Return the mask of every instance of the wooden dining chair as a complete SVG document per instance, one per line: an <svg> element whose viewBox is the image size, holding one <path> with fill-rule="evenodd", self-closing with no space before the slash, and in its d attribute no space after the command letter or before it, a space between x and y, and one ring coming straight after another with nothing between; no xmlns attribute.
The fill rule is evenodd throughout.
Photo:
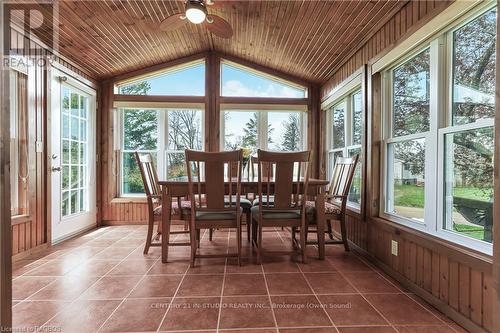
<svg viewBox="0 0 500 333"><path fill-rule="evenodd" d="M257 252L257 261L261 263L263 228L290 227L295 231L299 227L300 237L300 243L297 244L294 232L292 238L293 247L301 253L303 262L306 263L306 219L305 204L309 178L308 171L310 156L310 151L294 152L274 152L258 150L258 196L262 199L252 209L252 229L253 239ZM274 200L270 200L272 196Z"/></svg>
<svg viewBox="0 0 500 333"><path fill-rule="evenodd" d="M352 157L345 157L337 158L332 174L332 178L328 189L325 196L325 218L327 225L325 232L329 234L330 240L325 242L325 244L344 244L345 250L349 251L345 221L347 203L349 192L355 172L359 157L359 154ZM317 232L309 229L309 224L316 224L316 210L314 201L307 201L306 203L308 218L306 228L307 232ZM341 240L334 240L331 221L339 221L341 232ZM315 242L309 242L307 243L315 244Z"/></svg>
<svg viewBox="0 0 500 333"><path fill-rule="evenodd" d="M161 233L161 215L164 210L161 205L161 190L158 181L158 176L154 164L152 155L150 153L142 154L135 152L135 158L139 168L147 200L148 210L148 228L146 241L143 254L147 254L151 245L152 247L161 246L160 242L155 243L154 241L159 239ZM179 197L176 203L175 203L177 207L172 207L171 211L177 210L179 212L185 211L180 215L184 218L190 207L190 202L181 200ZM183 231L170 231L170 234L185 234L190 233L185 227ZM187 246L191 243L169 243L170 246ZM153 237L155 222L158 222L157 232Z"/></svg>
<svg viewBox="0 0 500 333"><path fill-rule="evenodd" d="M258 157L256 156L251 156L250 162L249 165L249 175L251 174L250 179L255 179L258 175L256 174L258 170ZM266 163L262 165L262 171L264 175L269 175L269 177L274 177L274 170L272 166L272 165ZM271 194L271 196L264 196L263 200L265 201L269 200L269 201L271 205L274 199L274 198ZM254 205L258 205L259 203L259 199L258 195L255 195L255 197L252 203Z"/></svg>
<svg viewBox="0 0 500 333"><path fill-rule="evenodd" d="M194 267L196 258L233 257L237 257L240 265L241 251L241 218L242 210L240 202L241 198L241 185L243 154L242 150L219 152L206 152L187 150L185 152L189 187L189 197L191 201L190 223L191 239L191 267ZM197 235L201 229L215 229L218 228L236 228L237 253L201 255L197 253L199 240Z"/></svg>

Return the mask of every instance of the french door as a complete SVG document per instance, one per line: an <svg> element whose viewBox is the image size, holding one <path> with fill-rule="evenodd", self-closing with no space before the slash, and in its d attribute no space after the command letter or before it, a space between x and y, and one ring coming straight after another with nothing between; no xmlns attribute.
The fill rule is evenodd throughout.
<svg viewBox="0 0 500 333"><path fill-rule="evenodd" d="M95 91L55 70L51 81L51 109L50 130L51 141L49 170L51 182L51 226L52 242L58 242L82 231L90 228L96 225L95 146Z"/></svg>

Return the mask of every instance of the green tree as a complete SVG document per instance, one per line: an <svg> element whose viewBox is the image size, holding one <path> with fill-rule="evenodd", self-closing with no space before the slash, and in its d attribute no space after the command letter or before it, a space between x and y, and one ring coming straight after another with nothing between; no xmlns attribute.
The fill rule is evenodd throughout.
<svg viewBox="0 0 500 333"><path fill-rule="evenodd" d="M290 114L288 120L283 122L284 132L282 136L281 149L283 151L296 151L300 150L300 120L298 114Z"/></svg>
<svg viewBox="0 0 500 333"><path fill-rule="evenodd" d="M119 90L120 94L129 95L147 95L147 94L151 88L151 87L150 83L146 81L142 81L142 82L130 84L119 88Z"/></svg>
<svg viewBox="0 0 500 333"><path fill-rule="evenodd" d="M258 115L255 111L249 121L244 125L247 126L243 129L244 133L244 134L241 141L241 145L242 147L246 147L254 149L257 147L258 141Z"/></svg>

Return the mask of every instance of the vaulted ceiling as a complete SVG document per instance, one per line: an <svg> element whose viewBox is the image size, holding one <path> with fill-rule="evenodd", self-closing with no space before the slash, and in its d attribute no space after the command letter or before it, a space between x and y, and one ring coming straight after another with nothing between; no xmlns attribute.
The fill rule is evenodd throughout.
<svg viewBox="0 0 500 333"><path fill-rule="evenodd" d="M209 7L209 12L225 18L233 26L234 34L231 39L223 39L213 35L204 28L193 24L186 24L174 32L162 32L159 28L160 21L172 14L182 12L184 7L184 1L145 0L141 1L75 1L61 0L59 4L59 53L79 64L98 79L106 78L182 57L211 50L241 58L313 82L321 83L327 80L343 62L398 10L406 4L407 0L349 1L294 0L272 1L235 1L225 0L216 7ZM39 33L40 40L46 38L43 33Z"/></svg>

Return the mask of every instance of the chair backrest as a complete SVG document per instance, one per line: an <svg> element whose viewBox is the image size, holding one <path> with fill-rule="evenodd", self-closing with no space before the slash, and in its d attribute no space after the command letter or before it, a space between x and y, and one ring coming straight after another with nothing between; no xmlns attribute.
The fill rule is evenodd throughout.
<svg viewBox="0 0 500 333"><path fill-rule="evenodd" d="M195 151L186 149L185 154L190 197L192 210L234 210L236 206L239 210L240 202L242 169L243 161L243 150L219 152L207 152Z"/></svg>
<svg viewBox="0 0 500 333"><path fill-rule="evenodd" d="M150 153L140 154L137 152L135 152L135 158L140 170L142 180L146 195L149 200L159 199L161 195L161 191L158 182L158 178L156 170L154 166L153 157Z"/></svg>
<svg viewBox="0 0 500 333"><path fill-rule="evenodd" d="M328 196L331 200L336 201L345 206L349 192L359 157L359 154L351 157L341 157L337 158L333 171L331 180L328 191Z"/></svg>
<svg viewBox="0 0 500 333"><path fill-rule="evenodd" d="M254 180L257 176L258 164L258 157L256 156L251 156L248 165L248 173L249 179L250 179ZM262 165L265 170L263 170L263 174L268 175L269 173L271 177L274 177L274 169L272 168L266 169L266 168L270 166L269 164Z"/></svg>
<svg viewBox="0 0 500 333"><path fill-rule="evenodd" d="M308 171L310 156L310 151L292 152L272 152L259 149L257 158L258 170L258 186L259 206L268 209L287 209L300 206L305 199L307 192L309 178Z"/></svg>

